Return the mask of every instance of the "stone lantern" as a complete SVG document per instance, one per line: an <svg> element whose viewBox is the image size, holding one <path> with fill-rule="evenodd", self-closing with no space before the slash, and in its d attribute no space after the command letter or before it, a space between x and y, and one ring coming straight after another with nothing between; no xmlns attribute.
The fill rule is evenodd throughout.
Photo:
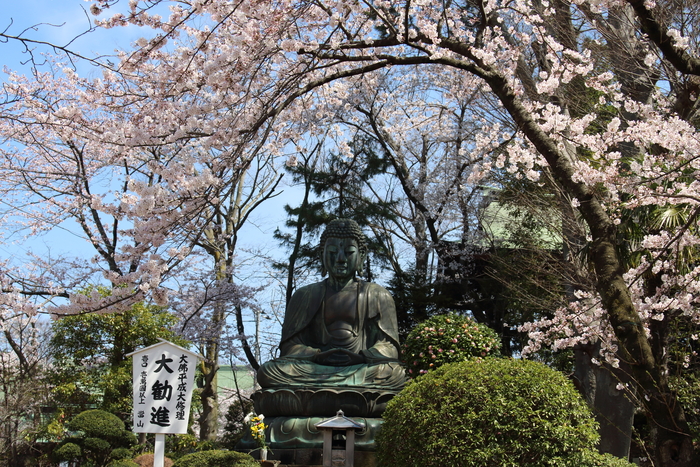
<svg viewBox="0 0 700 467"><path fill-rule="evenodd" d="M354 467L354 456L355 430L366 428L363 424L357 422L345 416L343 411L339 410L336 416L325 420L315 425L315 427L323 432L323 467Z"/></svg>

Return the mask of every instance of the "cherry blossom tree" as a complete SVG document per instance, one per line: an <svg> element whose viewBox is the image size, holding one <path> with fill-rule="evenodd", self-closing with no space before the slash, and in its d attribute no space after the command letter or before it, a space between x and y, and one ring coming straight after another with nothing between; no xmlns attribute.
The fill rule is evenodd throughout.
<svg viewBox="0 0 700 467"><path fill-rule="evenodd" d="M71 299L67 304L57 304L51 311L55 313L107 312L131 305L159 286L167 274L182 261L192 244L176 225L163 227L184 213L162 203L163 186L157 184L165 152L153 147L134 157L98 137L110 124L116 124L124 115L107 115L108 107L88 106L84 102L104 93L104 89L65 71L70 75L62 79L51 75L37 75L34 80L13 74L5 87L9 97L3 110L2 131L4 144L0 152L2 159L4 217L10 230L13 226L18 234L37 235L71 220L97 256L97 261L75 261L58 268L44 264L37 268L45 276L27 281L26 274L13 274L8 263L7 281L18 285L13 289L6 287L6 293L14 290L23 296L60 296ZM110 298L96 292L90 296L76 291L76 285L82 283L82 287L97 280L105 280L114 289ZM162 305L168 301L164 295L156 293L153 298ZM174 235L180 238L179 243L170 242ZM136 192L145 196L137 199Z"/></svg>
<svg viewBox="0 0 700 467"><path fill-rule="evenodd" d="M435 290L428 299L439 309L445 283L455 281L445 273L449 270L465 275L461 259L469 257L482 239L477 220L482 198L480 187L469 178L483 156L463 157L480 130L479 122L491 106L483 102L483 85L473 78L457 73L446 73L438 83L422 78L411 70L390 70L374 80L374 84L362 87L362 97L355 97L354 113L345 116L344 123L355 131L363 143L357 150L375 152L387 167L384 176L367 181L367 193L374 199L392 206L391 215L384 219L376 219L371 226L378 238L384 239L383 249L390 253L388 262L394 277L394 282L425 290ZM411 304L414 316L408 322L414 325L428 317L427 302ZM463 307L471 300L462 292L448 298L451 307ZM454 94L453 86L471 90L458 95ZM479 183L488 182L483 176L477 176ZM408 268L406 258L412 256Z"/></svg>
<svg viewBox="0 0 700 467"><path fill-rule="evenodd" d="M229 310L233 309L240 337L253 365L257 365L245 337L242 300L232 278L238 233L252 211L271 196L280 180L265 145L252 146L248 153L234 146L202 144L202 138L171 137L179 123L173 120L169 129L155 127L166 124L151 106L163 105L143 97L149 93L138 81L106 69L99 79L80 78L72 69L55 64L50 71L30 77L11 74L4 86L6 94L0 125L3 142L0 152L5 231L30 237L69 225L89 247L80 257L52 258L32 257L22 264L17 257L2 270L5 320L39 314L119 313L145 298L161 306L190 289L183 282L167 284L175 277L188 278L195 284L210 280L181 274L196 262L193 252L204 251L213 265L200 273L211 276L226 292L213 301L206 294L190 293L189 301L196 296L205 301L188 310L201 310L216 302L219 310L200 323L208 326L206 341L204 420L215 420L201 425L201 435L207 439L216 436L216 370L218 366L218 342L211 330L220 332ZM88 285L107 285L112 294L82 293ZM188 96L176 106L196 106L197 96ZM236 165L223 163L231 152L239 151ZM144 142L142 138L168 133L168 138Z"/></svg>
<svg viewBox="0 0 700 467"><path fill-rule="evenodd" d="M31 457L32 444L30 440L34 439L40 431L41 409L50 396L49 387L45 380L43 372L48 364L48 335L44 325L34 318L24 317L3 322L3 338L0 345L0 386L2 390L0 398L0 458L9 463L25 457Z"/></svg>
<svg viewBox="0 0 700 467"><path fill-rule="evenodd" d="M537 183L544 174L552 178L568 204L579 212L588 230L587 244L595 277L595 289L577 292L577 300L557 311L553 319L529 326L533 348L543 345L562 347L597 339L603 343L603 361L628 365L632 385L655 426L654 459L661 466L688 466L697 463L684 413L668 383L666 346L670 325L679 317L697 320L697 266L688 259L697 246L697 60L693 3L598 1L543 1L485 2L268 0L231 2L202 0L172 2L96 0L93 12L116 11L99 25L110 27L132 24L154 28L156 36L141 40L101 77L80 87L91 91L64 96L48 114L2 119L13 128L33 128L33 122L47 119L58 129L71 129L60 140L61 151L73 165L61 183L85 182L86 174L104 176L107 160L118 160L120 190L82 191L76 199L38 190L18 204L44 197L50 209L32 213L55 223L65 212L77 212L76 218L104 262L100 271L124 292L112 296L126 302L157 291L164 275L185 258L212 218L211 206L223 181L249 167L260 151L283 158L289 145L322 132L342 112L352 109L377 89L386 70L402 69L421 79L448 86L453 97L480 86L516 133L494 119L477 120L477 131L453 154L471 167L464 184L476 184L496 167ZM684 214L679 224L660 223L632 243L624 228L635 213L658 207L675 207ZM36 176L53 176L59 165L41 166L8 153L11 163ZM129 234L129 244L117 245L110 241L118 220ZM408 133L404 127L379 127L389 141L400 141ZM16 93L25 103L38 94L21 88ZM429 115L433 107L419 103L416 118ZM95 213L108 213L109 225L95 221ZM102 303L90 309L108 309L116 302ZM434 127L437 133L455 137L446 128ZM76 98L91 104L88 110L76 105ZM337 146L351 157L349 142ZM100 157L86 158L84 148L89 148ZM391 93L377 97L390 101Z"/></svg>
<svg viewBox="0 0 700 467"><path fill-rule="evenodd" d="M247 361L255 371L259 366L259 360L249 343L243 320L243 308L257 309L253 297L257 289L236 283L237 247L240 231L253 211L273 195L282 177L278 176L273 162L269 158L259 159L253 162L256 166L249 168L241 168L236 180L224 199L218 199L211 207L210 224L203 228L203 234L196 243L210 259L209 263L213 264L213 275L204 279L193 277L186 290L180 290L177 311L182 318L184 333L191 335L192 340L200 344L200 350L205 359L201 367L204 380L202 394L203 410L199 422L201 439L214 441L217 437L220 417L218 408L217 377L222 340L226 333L228 317L234 315L236 335ZM252 180L246 182L246 175L252 176ZM231 345L225 347L231 352Z"/></svg>
<svg viewBox="0 0 700 467"><path fill-rule="evenodd" d="M664 338L654 330L679 315L696 316L697 269L679 256L695 247L697 135L693 122L696 95L694 25L685 15L694 5L611 1L544 2L523 0L513 2L287 1L228 2L203 0L173 4L168 18L149 13L154 2L132 2L103 25L148 24L161 32L125 56L121 71L148 77L150 93L143 98L173 104L184 91L199 95L208 93L207 106L180 108L181 124L173 131L148 131L166 141L189 136L220 145L223 132L241 149L272 135L277 143L300 137L289 130L302 123L309 133L364 92L347 84L361 74L369 86L383 68L406 67L437 81L456 71L483 84L519 131L514 136L489 120L461 153L465 160L479 160L470 181L498 166L535 181L547 171L583 218L589 233L588 245L596 279L595 292L586 293L549 323L540 323L541 331L532 330L533 344L572 345L595 336L605 342L609 361L625 360L645 409L653 418L657 432L654 455L656 464L666 466L694 465L695 456L682 409L669 387L664 368ZM629 210L672 205L688 210L683 224L648 233L634 248L642 254L638 265L625 263L620 250L622 216ZM595 104L579 113L575 96L595 95ZM96 1L95 10L121 7L116 1ZM612 118L602 122L596 120L603 108L612 109ZM207 116L228 111L216 124ZM236 163L240 154L232 152L226 163ZM453 94L464 93L457 82ZM170 123L158 118L162 130ZM503 144L502 152L487 151ZM644 280L648 273L659 280ZM569 336L553 341L555 335Z"/></svg>
<svg viewBox="0 0 700 467"><path fill-rule="evenodd" d="M434 83L406 69L386 69L374 76L354 78L346 84L357 91L349 104L337 110L328 123L327 131L322 141L313 141L309 150L302 149L292 170L297 180L307 188L300 207L288 211L296 218L289 224L297 230L295 247L291 256L314 249L314 240L302 247L299 242L302 229L312 230L332 216L351 216L363 225L376 245L367 274L380 277L387 272L393 276L391 285L397 305L400 327L407 329L439 308L441 296L450 301L449 306L466 306L463 290L449 296L441 286L448 278L437 269L445 270L459 258L469 256L481 236L477 229L476 214L480 207L481 189L465 181L476 163L459 156L482 126L475 123L487 111L480 101L484 96L483 87L477 85L471 93L459 96L451 94L450 84L463 78L457 73L444 77L447 82ZM331 155L320 159L312 156L318 151ZM450 286L456 291L459 287L450 279ZM293 243L291 238L283 237L288 245ZM316 199L309 198L312 187ZM292 292L290 279L288 293Z"/></svg>

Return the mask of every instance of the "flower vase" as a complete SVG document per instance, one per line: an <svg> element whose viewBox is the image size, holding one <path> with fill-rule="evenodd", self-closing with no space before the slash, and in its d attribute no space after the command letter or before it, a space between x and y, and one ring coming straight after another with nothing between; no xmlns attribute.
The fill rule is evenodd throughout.
<svg viewBox="0 0 700 467"><path fill-rule="evenodd" d="M268 452L267 448L262 448L260 452L260 459L264 461L268 460L267 459L267 456Z"/></svg>

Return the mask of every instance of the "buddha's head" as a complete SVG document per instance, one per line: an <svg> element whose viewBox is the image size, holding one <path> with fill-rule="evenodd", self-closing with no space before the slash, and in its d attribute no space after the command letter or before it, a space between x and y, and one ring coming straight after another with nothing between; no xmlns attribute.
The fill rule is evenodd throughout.
<svg viewBox="0 0 700 467"><path fill-rule="evenodd" d="M357 273L362 271L364 260L368 250L366 238L358 224L352 219L337 219L330 222L321 236L322 262L322 273L324 277L327 271L332 279L341 280L352 278Z"/></svg>

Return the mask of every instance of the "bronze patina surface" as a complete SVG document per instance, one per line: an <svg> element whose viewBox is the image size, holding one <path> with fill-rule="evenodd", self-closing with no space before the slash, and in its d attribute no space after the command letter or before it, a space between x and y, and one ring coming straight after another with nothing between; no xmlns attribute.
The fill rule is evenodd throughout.
<svg viewBox="0 0 700 467"><path fill-rule="evenodd" d="M258 381L262 389L253 394L256 412L264 414L270 426L268 436L273 452L275 448L319 448L322 440L309 423L333 415L340 409L349 417L359 417L368 429L358 437L360 449L373 449L373 435L381 424L381 415L387 403L406 383L405 371L399 359L398 329L394 302L389 292L379 285L360 280L355 274L362 269L367 253L367 242L358 225L352 220L338 219L329 224L321 238L323 269L329 277L320 282L303 287L296 291L287 306L280 345L280 357L262 364L258 372Z"/></svg>

